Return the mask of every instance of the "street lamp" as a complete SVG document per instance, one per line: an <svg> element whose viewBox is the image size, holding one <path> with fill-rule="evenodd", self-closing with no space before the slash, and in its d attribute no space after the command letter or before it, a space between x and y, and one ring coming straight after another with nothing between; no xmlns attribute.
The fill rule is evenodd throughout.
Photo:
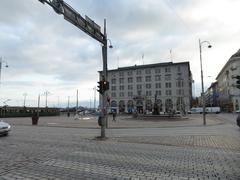
<svg viewBox="0 0 240 180"><path fill-rule="evenodd" d="M208 44L208 48L211 48L212 47L209 41L203 41L201 42L200 38L199 40L199 45L200 55L200 59L201 75L201 79L202 91L201 96L202 96L203 112L203 125L206 125L206 117L205 108L206 110L205 106L205 102L204 87L203 77L202 62L202 44L206 43Z"/></svg>
<svg viewBox="0 0 240 180"><path fill-rule="evenodd" d="M8 66L7 62L2 60L2 57L0 57L0 85L1 83L1 76L2 64L5 63L5 67L8 68Z"/></svg>
<svg viewBox="0 0 240 180"><path fill-rule="evenodd" d="M107 39L109 42L110 43L108 47L111 49L113 48L113 47L112 43L110 39Z"/></svg>

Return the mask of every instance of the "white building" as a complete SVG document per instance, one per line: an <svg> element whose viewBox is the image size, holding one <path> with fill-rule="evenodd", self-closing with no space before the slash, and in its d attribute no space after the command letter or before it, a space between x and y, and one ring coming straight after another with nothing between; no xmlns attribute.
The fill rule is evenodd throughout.
<svg viewBox="0 0 240 180"><path fill-rule="evenodd" d="M112 70L108 70L108 80L110 84L110 88L108 92L108 96L110 97L110 107L117 110L117 112L128 112L130 113L136 110L141 113L146 112L152 112L153 110L154 103L156 103L159 110L161 112L177 111L186 112L190 109L190 104L192 97L192 79L189 62L174 63L171 62L167 63L160 63L154 64L124 67ZM100 72L100 78L102 73Z"/></svg>
<svg viewBox="0 0 240 180"><path fill-rule="evenodd" d="M218 83L218 92L219 102L220 106L223 111L234 111L239 110L240 102L240 90L236 86L236 81L235 76L240 75L240 48L236 53L231 56L231 57L224 66L218 75L216 79Z"/></svg>

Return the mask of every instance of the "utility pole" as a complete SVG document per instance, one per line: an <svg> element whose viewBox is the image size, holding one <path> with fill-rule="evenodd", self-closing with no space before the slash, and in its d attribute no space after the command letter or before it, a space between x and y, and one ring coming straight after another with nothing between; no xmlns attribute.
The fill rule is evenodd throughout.
<svg viewBox="0 0 240 180"><path fill-rule="evenodd" d="M8 66L7 62L2 60L2 57L0 57L0 86L1 84L1 75L2 67L3 63L5 63L5 67L8 68Z"/></svg>
<svg viewBox="0 0 240 180"><path fill-rule="evenodd" d="M104 33L101 32L101 27L97 24L91 19L87 16L84 18L75 10L69 5L62 0L39 0L40 2L44 4L45 3L52 7L56 13L64 16L64 19L68 21L87 34L102 44L102 48L103 68L103 80L107 80L107 40L106 23L106 19L104 19ZM107 113L107 89L102 95L101 110L102 108L103 116L103 120L101 128L101 138L105 138L105 132ZM113 46L109 45L110 49Z"/></svg>
<svg viewBox="0 0 240 180"><path fill-rule="evenodd" d="M78 113L78 91L77 89L76 98L76 116Z"/></svg>
<svg viewBox="0 0 240 180"><path fill-rule="evenodd" d="M96 109L96 87L93 88L94 92L94 112Z"/></svg>
<svg viewBox="0 0 240 180"><path fill-rule="evenodd" d="M69 106L70 100L70 96L68 96L68 103L67 114L68 118L70 116L69 111Z"/></svg>
<svg viewBox="0 0 240 180"><path fill-rule="evenodd" d="M46 95L45 103L46 109L47 107L47 100L48 96L50 93L51 92L47 91L45 92L44 93L45 97Z"/></svg>
<svg viewBox="0 0 240 180"><path fill-rule="evenodd" d="M37 112L37 116L39 119L39 114L40 102L40 93L38 96L38 105Z"/></svg>
<svg viewBox="0 0 240 180"><path fill-rule="evenodd" d="M24 96L24 100L23 107L25 107L26 99L27 93L24 93L23 96Z"/></svg>

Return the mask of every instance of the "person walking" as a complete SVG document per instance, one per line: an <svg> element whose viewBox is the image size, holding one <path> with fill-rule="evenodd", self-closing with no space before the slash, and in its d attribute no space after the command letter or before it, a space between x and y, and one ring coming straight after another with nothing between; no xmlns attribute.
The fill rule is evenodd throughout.
<svg viewBox="0 0 240 180"><path fill-rule="evenodd" d="M116 111L113 111L112 115L113 113L113 121L116 122Z"/></svg>
<svg viewBox="0 0 240 180"><path fill-rule="evenodd" d="M238 126L240 127L240 113L239 113L236 120Z"/></svg>

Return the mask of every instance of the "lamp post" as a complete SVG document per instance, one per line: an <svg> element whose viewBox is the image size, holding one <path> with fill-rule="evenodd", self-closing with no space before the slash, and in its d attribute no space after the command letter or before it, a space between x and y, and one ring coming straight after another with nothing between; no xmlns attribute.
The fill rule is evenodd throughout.
<svg viewBox="0 0 240 180"><path fill-rule="evenodd" d="M23 107L25 107L26 101L26 99L27 93L23 93L24 98Z"/></svg>
<svg viewBox="0 0 240 180"><path fill-rule="evenodd" d="M1 83L1 76L2 64L5 63L5 67L8 68L8 66L7 62L2 60L2 57L0 57L0 85Z"/></svg>
<svg viewBox="0 0 240 180"><path fill-rule="evenodd" d="M201 75L201 79L202 91L201 96L202 96L203 112L203 125L206 125L206 117L205 108L206 110L205 106L205 102L204 87L203 77L202 62L202 44L206 43L208 44L208 48L211 48L212 47L209 41L203 41L201 42L200 38L199 40L199 45L200 55L200 59Z"/></svg>

